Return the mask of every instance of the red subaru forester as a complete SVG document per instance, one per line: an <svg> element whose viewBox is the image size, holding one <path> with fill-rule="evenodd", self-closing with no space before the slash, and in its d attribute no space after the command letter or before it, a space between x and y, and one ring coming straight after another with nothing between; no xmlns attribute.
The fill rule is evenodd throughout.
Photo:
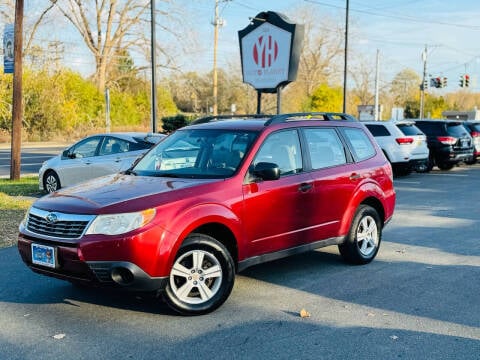
<svg viewBox="0 0 480 360"><path fill-rule="evenodd" d="M362 124L349 115L332 113L312 113L240 118L206 118L178 130L149 151L127 172L95 179L48 195L35 202L20 225L18 248L24 262L35 272L86 285L123 287L138 291L157 291L171 308L182 314L200 314L212 311L225 302L233 288L235 273L255 264L329 245L338 245L340 253L347 262L363 265L373 260L379 249L383 227L393 216L395 201L391 167L372 137Z"/></svg>

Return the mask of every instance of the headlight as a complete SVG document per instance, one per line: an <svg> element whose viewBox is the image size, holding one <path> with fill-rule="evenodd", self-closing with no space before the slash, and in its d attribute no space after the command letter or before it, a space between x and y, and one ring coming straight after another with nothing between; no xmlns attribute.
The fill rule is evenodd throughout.
<svg viewBox="0 0 480 360"><path fill-rule="evenodd" d="M155 209L148 209L140 212L104 215L98 215L91 224L85 234L95 234L116 235L126 233L139 228L149 223L154 218L156 213Z"/></svg>
<svg viewBox="0 0 480 360"><path fill-rule="evenodd" d="M29 215L31 208L32 207L30 207L25 214L19 226L20 227L26 227L27 225L27 223Z"/></svg>

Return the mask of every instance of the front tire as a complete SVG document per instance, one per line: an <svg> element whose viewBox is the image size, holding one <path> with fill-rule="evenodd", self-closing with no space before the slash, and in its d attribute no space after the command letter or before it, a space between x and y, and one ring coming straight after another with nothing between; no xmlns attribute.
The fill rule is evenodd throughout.
<svg viewBox="0 0 480 360"><path fill-rule="evenodd" d="M44 188L48 193L52 193L60 189L61 187L60 181L58 176L54 171L50 170L44 176L43 182Z"/></svg>
<svg viewBox="0 0 480 360"><path fill-rule="evenodd" d="M235 270L233 259L225 246L215 239L209 236L201 234L192 234L184 242L177 255L169 275L169 280L165 289L164 298L168 306L178 313L185 315L200 315L213 311L225 302L232 290L234 284Z"/></svg>
<svg viewBox="0 0 480 360"><path fill-rule="evenodd" d="M366 205L360 205L354 217L348 234L343 244L339 245L339 250L345 261L354 264L366 264L372 261L377 254L381 243L382 223L377 212L373 207Z"/></svg>

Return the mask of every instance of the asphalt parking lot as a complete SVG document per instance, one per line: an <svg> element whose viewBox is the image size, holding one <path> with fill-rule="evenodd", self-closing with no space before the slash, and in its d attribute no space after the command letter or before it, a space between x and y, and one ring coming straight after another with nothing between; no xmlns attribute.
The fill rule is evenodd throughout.
<svg viewBox="0 0 480 360"><path fill-rule="evenodd" d="M15 247L0 250L0 359L228 359L480 359L480 165L458 167L450 171L435 170L428 174L414 174L396 179L397 205L395 217L385 229L381 249L376 259L368 266L351 266L343 263L335 246L253 267L238 275L232 295L220 309L209 315L197 317L184 317L175 315L153 297L135 294L76 288L68 283L34 274L22 264ZM298 315L302 309L309 313L308 318Z"/></svg>

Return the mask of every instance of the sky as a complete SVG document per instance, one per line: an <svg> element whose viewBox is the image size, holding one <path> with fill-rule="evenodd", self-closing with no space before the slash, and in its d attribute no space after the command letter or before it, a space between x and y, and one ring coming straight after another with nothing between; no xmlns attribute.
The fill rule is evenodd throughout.
<svg viewBox="0 0 480 360"><path fill-rule="evenodd" d="M480 0L470 0L449 1L443 0L349 0L349 54L360 52L375 67L377 49L380 54L380 75L384 82L390 81L400 70L407 68L414 69L419 75L423 73L422 53L427 49L427 76L438 77L447 77L447 88L434 91L457 91L460 76L466 73L471 77L471 90L480 90L480 62ZM319 14L318 22L322 21L322 13L344 24L346 12L346 0L235 0L223 1L219 0L220 17L226 22L219 32L218 66L227 66L231 61L240 59L237 32L249 24L249 17L253 17L261 11L276 11L284 14L297 23L301 23L301 19L294 18L296 10L300 7L309 7ZM199 40L202 50L198 52L192 68L199 67L211 67L213 63L213 27L211 23L214 16L215 0L189 0L185 6L195 14L195 25L201 33ZM342 64L344 59L338 59Z"/></svg>
<svg viewBox="0 0 480 360"><path fill-rule="evenodd" d="M440 93L457 90L460 76L466 73L471 76L471 90L476 91L480 90L480 14L480 0L349 0L349 63L354 62L353 56L360 55L375 68L377 49L380 54L380 83L388 83L400 71L407 68L413 69L420 75L423 71L422 51L427 48L427 76L448 78L447 89L432 90ZM219 30L218 55L217 67L228 68L240 63L238 32L249 24L249 19L263 11L274 11L282 13L297 23L302 23L302 19L294 18L300 7L308 7L317 14L320 24L324 16L345 24L346 0L219 0L219 15L225 24ZM156 7L159 12L168 12L174 6L180 19L176 29L182 29L185 33L183 46L177 48L173 54L182 71L211 71L213 64L213 24L215 0L155 0ZM71 32L65 23L58 22L46 32L39 34L40 41L65 41L64 62L86 75L93 72L93 59L80 38ZM158 16L157 41L173 40L162 28L163 16ZM30 11L39 0L26 0L25 11ZM339 63L343 66L343 58L338 58Z"/></svg>

